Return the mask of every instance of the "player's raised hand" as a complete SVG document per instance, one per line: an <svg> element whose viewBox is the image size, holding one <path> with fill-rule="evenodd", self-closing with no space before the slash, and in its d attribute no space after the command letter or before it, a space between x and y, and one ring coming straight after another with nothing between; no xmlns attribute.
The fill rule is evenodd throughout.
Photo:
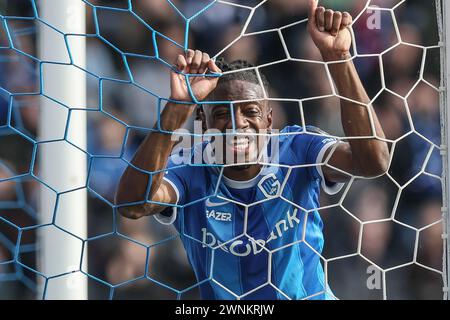
<svg viewBox="0 0 450 320"><path fill-rule="evenodd" d="M350 32L348 28L352 23L352 16L347 12L334 11L320 6L318 8L318 0L308 0L309 9L308 22L308 30L315 44L320 51L324 60L329 61L341 60L349 57L349 52L352 40Z"/></svg>
<svg viewBox="0 0 450 320"><path fill-rule="evenodd" d="M214 61L210 59L209 55L198 50L189 50L183 55L178 55L178 56L174 64L178 71L171 71L171 100L189 102L193 101L186 82L186 74L195 75L202 75L209 72L217 73L221 73L221 71L216 65ZM192 91L198 101L205 99L209 94L217 86L218 76L190 76L189 81Z"/></svg>

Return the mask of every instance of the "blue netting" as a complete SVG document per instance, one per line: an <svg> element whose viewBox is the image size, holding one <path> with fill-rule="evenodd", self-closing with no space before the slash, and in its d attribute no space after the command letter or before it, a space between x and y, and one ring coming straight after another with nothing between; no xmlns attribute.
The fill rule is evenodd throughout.
<svg viewBox="0 0 450 320"><path fill-rule="evenodd" d="M159 53L159 41L168 41L182 52L188 49L191 25L201 16L220 3L242 8L253 13L257 3L239 5L240 1L206 1L191 15L184 13L170 0L164 1L183 25L184 35L182 43L161 32L133 9L134 1L130 0L108 5L96 5L87 0L81 0L91 13L94 26L94 34L66 34L40 17L36 0L30 0L23 5L29 6L29 16L10 15L2 12L0 34L0 62L16 63L22 67L16 71L25 76L29 84L11 86L14 79L2 77L0 91L0 138L7 146L21 146L22 154L14 154L13 150L3 150L0 154L0 186L7 186L12 195L0 200L0 258L7 257L0 261L0 283L19 282L34 293L38 292L37 279L41 278L44 284L42 298L46 298L48 286L51 281L78 272L83 274L98 285L105 287L107 294L103 297L112 299L121 288L144 280L173 294L173 298L183 298L185 294L210 281L215 281L212 276L182 287L149 271L150 265L155 259L152 253L182 237L200 241L187 234L162 234L160 239L147 241L134 238L132 232L123 231L120 225L116 206L103 188L110 172L122 172L125 166L129 165L142 172L148 173L132 165L129 161L134 150L130 145L130 135L136 132L142 134L154 131L162 132L159 114L168 97L160 95L137 81L129 61L136 58L155 62L169 70L173 68L171 61L166 61ZM87 156L88 170L86 184L69 190L60 191L40 177L37 168L39 150L44 144L63 142ZM141 275L109 282L104 274L88 271L83 268L83 260L87 259L85 251L91 245L103 241L126 242L145 257L145 265ZM84 73L98 88L98 105L70 106L45 93L43 89L43 69L45 65L70 65ZM54 228L80 242L80 258L75 268L49 277L37 269L35 261L39 246L36 236L37 231L49 227ZM85 240L58 223L58 207L65 195L86 189L91 200L104 211L110 224L102 230L91 233ZM77 145L70 137L70 120L79 111L113 120L123 131L119 153L112 155L97 147L95 141L85 150ZM110 109L104 102L104 90L112 83L133 86L155 101L157 127L153 129L150 125L132 124ZM134 53L128 52L107 38L101 31L100 12L128 14L151 34L152 54ZM84 37L99 41L109 49L116 53L127 79L101 76L89 69L78 66L74 60L70 48L70 40L74 37ZM52 101L68 114L61 137L40 141L23 116L30 105L42 98ZM30 49L22 46L21 37L36 36L38 24L48 27L63 38L70 63L40 60ZM414 129L413 119L405 116L406 122L411 122L411 128L405 135L389 141L395 144L415 133L425 145L420 152L423 156L420 170L421 177L431 178L433 187L440 190L440 174L427 167L433 152L440 149L439 143ZM37 185L54 195L54 209L51 221L41 223L37 213L37 199L30 198L28 190ZM418 263L417 256L419 233L441 221L429 221L423 226L411 227L412 221L401 222L394 214L389 219L417 233L414 245L414 257L411 263L441 275L439 270ZM436 90L434 85L425 80L423 71L427 54L436 49L440 49L438 45L418 46L424 53L424 62L421 68L420 80ZM417 177L408 177L405 183L398 184L395 177L388 175L389 180L397 187L399 196ZM279 28L260 33L274 32L280 35L280 39L287 57L273 64L293 59ZM189 85L190 74L185 74L186 82L194 102L198 103ZM342 258L362 255L360 246L355 254L341 254ZM307 21L302 19L282 28L293 27ZM206 195L188 205L205 200L214 195ZM91 121L87 132L97 130ZM390 45L404 44L406 40L398 39L397 43ZM97 209L90 207L89 215L93 215ZM340 203L345 213L350 215L350 211ZM300 99L284 99L296 102L304 102ZM233 107L230 101L208 103L226 103ZM237 126L233 117L233 130ZM91 249L97 254L102 250ZM387 89L383 78L383 89ZM349 192L349 186L342 198ZM230 291L230 296L238 296ZM410 112L406 101L406 110ZM184 207L177 205L178 210ZM189 133L193 137L198 135Z"/></svg>
<svg viewBox="0 0 450 320"><path fill-rule="evenodd" d="M135 82L128 63L129 58L134 57L156 61L172 69L172 64L159 57L157 37L161 37L184 51L188 49L189 37L189 26L192 21L212 6L217 1L212 1L190 17L185 16L170 0L166 1L172 8L174 14L179 15L185 24L184 43L179 43L155 29L134 12L132 0L128 0L125 7L119 7L95 5L86 0L82 0L92 12L96 34L66 34L40 17L36 0L30 0L31 16L0 15L2 27L5 37L0 48L3 52L0 59L4 62L18 62L25 68L18 71L27 73L31 83L38 84L36 89L31 92L18 92L8 91L8 78L3 80L0 90L3 103L7 104L6 113L1 115L0 135L20 137L32 146L28 167L18 174L15 164L7 163L2 160L0 164L3 174L0 178L0 183L14 183L15 199L10 201L0 201L0 209L20 210L27 215L29 226L24 226L15 221L17 217L0 216L0 220L4 225L0 234L0 242L10 258L0 263L8 271L0 273L0 282L18 281L37 294L36 277L42 277L45 281L42 298L46 297L49 280L65 276L78 271L110 288L109 298L113 297L114 289L142 279L151 281L174 292L178 298L185 292L202 283L198 283L181 291L153 279L145 272L142 276L114 285L90 274L82 268L83 254L88 242L114 236L134 243L145 248L147 254L145 270L148 270L149 251L153 247L178 238L177 234L152 245L142 243L120 232L116 224L116 208L111 199L107 199L90 187L91 170L96 159L125 159L126 146L130 130L143 130L147 132L152 129L129 125L103 108L102 90L104 81L132 84L158 100L158 114L162 103L168 99L161 97ZM66 63L42 60L23 49L20 38L24 36L35 36L38 31L38 24L43 24L63 36L70 62L69 64L95 78L99 87L99 107L76 108L43 93L43 74L42 69L44 64L69 65ZM38 252L36 248L38 242L32 241L23 245L22 236L24 232L33 232L47 226L52 226L83 242L78 270L73 270L50 277L37 270L33 261L23 262L21 258L28 253ZM88 178L85 186L60 192L44 181L35 173L39 145L59 141L64 141L88 156ZM86 188L92 198L98 198L113 209L113 222L111 231L84 239L56 224L59 199L65 194ZM72 114L77 111L101 113L126 127L126 132L123 140L120 154L116 156L99 156L82 149L68 139L70 121ZM153 55L147 55L124 52L101 34L98 10L107 10L113 12L121 12L129 14L152 33ZM122 80L111 77L101 77L90 71L75 64L68 39L73 36L79 36L98 39L120 55L129 80ZM53 101L68 111L64 134L60 139L40 140L22 123L21 102L16 98L28 96L45 97ZM32 207L24 192L24 184L30 180L48 188L56 197L52 222L40 224L36 206ZM28 23L28 26L15 28L12 32L10 24ZM6 227L12 229L15 236L11 237ZM192 74L185 74L187 83ZM158 119L158 131L161 131ZM6 54L4 50L11 51Z"/></svg>

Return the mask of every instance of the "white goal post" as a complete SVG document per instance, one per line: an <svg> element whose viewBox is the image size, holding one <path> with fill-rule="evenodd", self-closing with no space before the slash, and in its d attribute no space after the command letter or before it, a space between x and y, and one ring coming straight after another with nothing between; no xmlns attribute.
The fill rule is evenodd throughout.
<svg viewBox="0 0 450 320"><path fill-rule="evenodd" d="M40 271L47 276L69 272L60 278L40 279L39 299L87 299L87 278L80 271L80 265L76 263L74 257L80 259L80 248L84 245L81 240L64 241L64 232L52 226L40 228L39 239L40 247L38 261ZM44 94L48 91L57 94L59 100L69 107L82 108L86 106L86 74L69 64L67 47L55 44L55 38L63 36L46 26L41 25L39 32L38 49L41 57L66 57L66 65L43 64L41 68ZM74 155L76 149L71 147L64 141L39 145L40 178L45 181L50 181L59 188L58 192L64 192L76 183L86 184L87 172L87 156L79 151ZM87 191L83 189L60 196L56 205L52 195L45 188L41 187L40 206L40 224L46 224L51 222L56 211L58 215L57 224L64 227L85 240L87 236ZM66 34L85 34L86 11L84 3L80 0L39 0L38 5L39 18ZM57 124L66 123L69 112L60 112L49 99L41 98L40 129L39 135L41 140L54 139L59 134ZM70 135L75 137L77 146L86 151L86 112L78 112L76 116L70 117ZM77 66L84 67L86 58L86 39L82 35L70 40L70 49L72 60L77 62ZM87 262L84 258L82 269L86 270ZM86 251L83 257L87 257Z"/></svg>

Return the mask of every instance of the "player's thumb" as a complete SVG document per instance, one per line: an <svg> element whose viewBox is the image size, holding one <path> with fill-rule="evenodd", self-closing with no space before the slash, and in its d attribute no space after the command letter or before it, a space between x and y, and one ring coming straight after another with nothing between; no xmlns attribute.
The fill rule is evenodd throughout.
<svg viewBox="0 0 450 320"><path fill-rule="evenodd" d="M218 67L214 61L214 60L210 59L212 60L209 60L207 65L209 70L215 73L220 74L222 73L222 70Z"/></svg>

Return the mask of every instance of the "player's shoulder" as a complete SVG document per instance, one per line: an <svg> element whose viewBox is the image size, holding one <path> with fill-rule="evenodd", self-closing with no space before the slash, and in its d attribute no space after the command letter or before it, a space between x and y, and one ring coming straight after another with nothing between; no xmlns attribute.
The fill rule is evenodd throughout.
<svg viewBox="0 0 450 320"><path fill-rule="evenodd" d="M296 125L288 126L280 131L281 135L281 142L289 144L294 146L298 148L298 147L302 145L306 146L310 143L315 139L320 138L318 139L331 136L326 132L318 127L312 126L306 126L304 127Z"/></svg>
<svg viewBox="0 0 450 320"><path fill-rule="evenodd" d="M296 125L292 126L288 126L280 131L281 136L280 141L280 145L282 149L286 150L286 148L292 149L295 154L301 154L310 148L311 145L323 144L324 143L332 140L333 138L325 131L317 127L313 126L307 126L303 127L301 126Z"/></svg>
<svg viewBox="0 0 450 320"><path fill-rule="evenodd" d="M284 127L281 131L281 134L296 133L302 133L306 135L318 135L316 134L323 135L329 135L327 132L318 127L314 126L308 125L304 127L297 125L291 125L293 126L288 126ZM295 136L297 135L292 135Z"/></svg>

